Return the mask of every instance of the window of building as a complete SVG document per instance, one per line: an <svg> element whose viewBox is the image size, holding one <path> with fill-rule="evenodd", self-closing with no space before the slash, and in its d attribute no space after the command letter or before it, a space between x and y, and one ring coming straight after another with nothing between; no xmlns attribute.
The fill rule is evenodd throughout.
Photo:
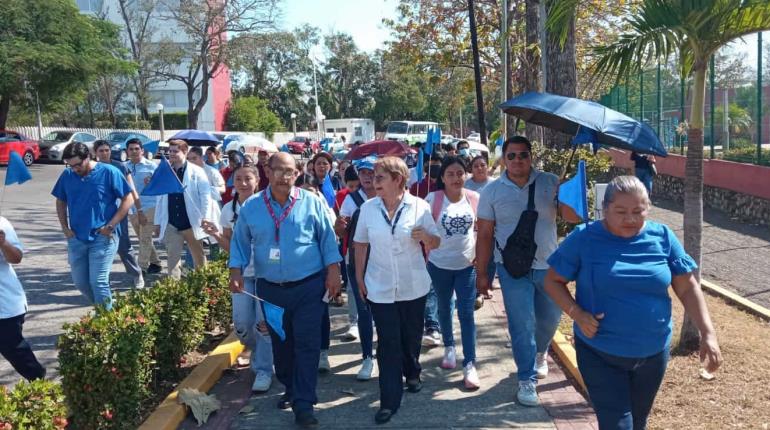
<svg viewBox="0 0 770 430"><path fill-rule="evenodd" d="M354 127L354 136L358 136L356 137L362 136L362 127L358 126L356 127Z"/></svg>
<svg viewBox="0 0 770 430"><path fill-rule="evenodd" d="M341 128L336 128L334 131L337 133L347 133L347 128L345 127L339 127Z"/></svg>

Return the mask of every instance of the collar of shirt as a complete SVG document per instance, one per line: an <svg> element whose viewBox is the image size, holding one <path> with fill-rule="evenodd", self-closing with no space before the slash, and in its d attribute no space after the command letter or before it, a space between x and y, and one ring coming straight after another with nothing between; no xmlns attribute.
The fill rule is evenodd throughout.
<svg viewBox="0 0 770 430"><path fill-rule="evenodd" d="M184 174L186 170L187 164L186 160L180 168L174 168L175 173L176 173L180 180L180 181L183 180Z"/></svg>
<svg viewBox="0 0 770 430"><path fill-rule="evenodd" d="M296 197L297 200L301 200L303 193L299 192L294 186L290 189L288 198L286 202L282 205L277 201L273 198L271 185L269 186L262 192L265 192L271 204L274 204L283 209L287 205Z"/></svg>
<svg viewBox="0 0 770 430"><path fill-rule="evenodd" d="M414 205L414 201L418 198L405 191L400 204L396 209L397 212L402 206L409 206ZM387 213L387 210L381 197L380 197L375 200L375 203L379 208ZM365 193L364 196L365 198Z"/></svg>

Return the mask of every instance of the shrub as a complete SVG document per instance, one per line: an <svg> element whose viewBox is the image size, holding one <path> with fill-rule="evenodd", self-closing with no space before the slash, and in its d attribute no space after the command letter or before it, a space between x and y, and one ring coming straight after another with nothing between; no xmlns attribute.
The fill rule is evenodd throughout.
<svg viewBox="0 0 770 430"><path fill-rule="evenodd" d="M51 381L37 380L30 383L22 381L15 386L13 390L9 392L5 387L0 387L0 430L10 429L17 430L63 430L67 425L67 412L64 402L64 396L60 385Z"/></svg>
<svg viewBox="0 0 770 430"><path fill-rule="evenodd" d="M235 131L264 132L266 137L270 138L274 132L281 131L283 127L280 118L270 110L267 102L255 96L243 97L234 99L229 106L226 116L226 129Z"/></svg>
<svg viewBox="0 0 770 430"><path fill-rule="evenodd" d="M63 325L64 333L59 338L59 358L63 389L73 425L80 429L127 429L134 428L141 416L143 402L151 396L149 385L152 379L153 365L153 349L156 327L156 315L119 300L113 312L98 312L84 317L77 323Z"/></svg>
<svg viewBox="0 0 770 430"><path fill-rule="evenodd" d="M756 146L752 147L748 147L744 148L732 149L721 154L721 158L725 160L752 164L756 164ZM770 150L763 148L760 165L770 166Z"/></svg>
<svg viewBox="0 0 770 430"><path fill-rule="evenodd" d="M191 288L203 291L207 298L207 306L208 310L205 322L205 330L212 331L218 328L225 330L229 328L232 322L232 310L231 293L228 286L229 280L229 272L227 268L226 259L219 259L202 268L190 273L186 278Z"/></svg>

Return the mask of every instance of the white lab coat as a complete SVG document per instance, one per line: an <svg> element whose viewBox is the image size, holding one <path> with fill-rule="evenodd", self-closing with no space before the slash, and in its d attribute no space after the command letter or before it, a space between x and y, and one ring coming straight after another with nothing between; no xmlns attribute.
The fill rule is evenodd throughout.
<svg viewBox="0 0 770 430"><path fill-rule="evenodd" d="M200 226L203 219L219 224L220 212L219 206L212 200L209 182L206 172L200 167L188 162L185 171L182 183L184 187L184 199L190 223L196 239L200 240L208 236ZM160 226L160 238L164 237L166 228L168 224L168 195L162 195L157 198L154 220L154 224Z"/></svg>

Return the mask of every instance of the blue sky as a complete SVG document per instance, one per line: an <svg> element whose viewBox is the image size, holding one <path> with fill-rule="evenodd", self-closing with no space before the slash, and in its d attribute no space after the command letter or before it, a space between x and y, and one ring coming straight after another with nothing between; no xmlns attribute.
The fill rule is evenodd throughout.
<svg viewBox="0 0 770 430"><path fill-rule="evenodd" d="M348 33L353 37L359 49L371 52L383 46L384 41L389 40L389 32L381 23L382 18L395 18L398 0L284 0L281 4L282 12L281 29L290 30L306 22L320 28L324 34L332 31Z"/></svg>

